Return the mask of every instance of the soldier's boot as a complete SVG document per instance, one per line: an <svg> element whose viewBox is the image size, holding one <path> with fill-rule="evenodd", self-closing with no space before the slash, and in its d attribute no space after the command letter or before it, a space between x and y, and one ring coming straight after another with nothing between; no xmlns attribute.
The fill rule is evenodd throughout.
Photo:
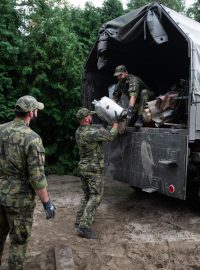
<svg viewBox="0 0 200 270"><path fill-rule="evenodd" d="M7 270L7 266L6 265L2 265L2 262L0 257L0 270Z"/></svg>
<svg viewBox="0 0 200 270"><path fill-rule="evenodd" d="M75 229L76 234L78 232L79 224L80 223L75 223L74 227Z"/></svg>
<svg viewBox="0 0 200 270"><path fill-rule="evenodd" d="M80 235L88 239L97 239L95 232L94 232L90 229L86 227L81 227L79 226L77 230Z"/></svg>
<svg viewBox="0 0 200 270"><path fill-rule="evenodd" d="M75 223L75 229L78 229L79 225L79 223Z"/></svg>
<svg viewBox="0 0 200 270"><path fill-rule="evenodd" d="M0 270L7 270L8 268L8 267L4 265L0 265Z"/></svg>
<svg viewBox="0 0 200 270"><path fill-rule="evenodd" d="M143 120L142 115L138 115L137 119L134 125L136 128L141 128L143 125Z"/></svg>

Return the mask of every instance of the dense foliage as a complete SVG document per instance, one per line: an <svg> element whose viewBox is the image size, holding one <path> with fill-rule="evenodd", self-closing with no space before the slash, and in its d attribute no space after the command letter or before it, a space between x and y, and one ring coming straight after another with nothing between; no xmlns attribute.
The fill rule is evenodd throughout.
<svg viewBox="0 0 200 270"><path fill-rule="evenodd" d="M75 118L75 113L80 103L80 86L81 70L84 59L81 43L78 42L78 38L76 34L70 30L70 14L67 8L60 9L54 5L50 6L42 0L39 0L34 10L26 20L30 22L25 30L28 34L23 41L24 50L22 60L23 64L22 75L19 85L24 94L28 93L45 102L45 111L41 112L40 123L42 137L46 148L46 154L50 171L62 173L73 170L75 166L76 152L74 149L75 142L74 137L74 129L77 124Z"/></svg>
<svg viewBox="0 0 200 270"><path fill-rule="evenodd" d="M162 0L158 1L158 2L178 12L183 12L184 8L184 2L186 1L182 0ZM146 0L129 0L127 5L129 10L138 8L145 5L150 3L152 1Z"/></svg>
<svg viewBox="0 0 200 270"><path fill-rule="evenodd" d="M96 7L90 2L86 3L84 9L71 6L64 0L1 0L0 5L0 102L1 109L0 112L0 124L10 120L14 117L13 110L16 99L23 95L28 94L32 95L45 103L45 110L40 113L37 125L33 128L41 135L46 149L47 161L47 168L49 172L60 173L76 173L78 155L77 148L75 143L74 134L78 124L75 118L76 109L81 105L80 95L82 68L87 56L93 45L99 30L103 23L108 21L129 11L130 9L137 8L148 3L146 0L130 0L126 9L124 9L121 0L104 0L102 7ZM178 11L183 11L184 7L184 0L162 0L163 4ZM199 10L200 2L198 0L193 4L188 11L188 15L200 21Z"/></svg>
<svg viewBox="0 0 200 270"><path fill-rule="evenodd" d="M17 88L18 80L20 76L19 74L20 70L19 57L21 47L22 39L20 33L18 29L20 25L20 18L18 14L14 8L15 6L15 0L2 0L0 3L0 108L1 106L0 115L0 121L3 122L8 120L13 117L13 113L12 109L15 101L18 96L18 92Z"/></svg>
<svg viewBox="0 0 200 270"><path fill-rule="evenodd" d="M187 14L187 15L199 22L200 22L200 0L196 0L198 1L195 1L193 5L189 8L188 7Z"/></svg>

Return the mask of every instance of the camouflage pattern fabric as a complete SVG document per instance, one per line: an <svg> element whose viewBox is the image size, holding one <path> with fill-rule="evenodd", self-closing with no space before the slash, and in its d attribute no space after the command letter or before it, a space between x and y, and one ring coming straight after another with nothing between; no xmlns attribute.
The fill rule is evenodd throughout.
<svg viewBox="0 0 200 270"><path fill-rule="evenodd" d="M112 129L109 131L105 129L102 127L97 127L93 125L89 125L91 126L80 126L77 130L75 136L76 136L76 140L79 150L79 154L80 158L79 167L80 171L93 172L98 172L100 173L104 167L104 157L103 153L102 142L107 141L112 141L116 136L118 132L117 129Z"/></svg>
<svg viewBox="0 0 200 270"><path fill-rule="evenodd" d="M120 102L120 97L121 99L122 94L124 94L130 99L131 96L134 96L136 98L136 102L134 107L133 112L136 113L142 114L145 104L149 99L152 95L152 93L148 86L138 77L134 75L130 74L129 74L127 78L125 80L117 82L116 88L113 94L113 98L116 102ZM127 108L128 106L130 104L127 104Z"/></svg>
<svg viewBox="0 0 200 270"><path fill-rule="evenodd" d="M127 70L125 66L124 65L120 65L115 68L114 76L118 76L122 74L123 72L127 72Z"/></svg>
<svg viewBox="0 0 200 270"><path fill-rule="evenodd" d="M1 257L4 243L9 232L11 242L9 262L9 269L15 270L23 269L23 263L25 256L27 245L27 241L30 235L32 223L32 218L35 205L35 194L34 190L45 188L47 184L46 178L44 172L44 160L45 162L44 148L40 137L25 124L23 120L17 120L1 125L0 126L0 259Z"/></svg>
<svg viewBox="0 0 200 270"><path fill-rule="evenodd" d="M79 166L80 171L81 175L82 187L84 195L80 203L77 214L76 221L81 226L90 227L93 221L94 212L99 205L101 201L103 193L104 184L101 175L104 165L104 158L102 144L103 141L111 141L116 137L118 132L117 129L112 129L109 131L101 127L99 128L93 125L88 126L81 126L77 129L76 134L76 140L79 150L80 159Z"/></svg>
<svg viewBox="0 0 200 270"><path fill-rule="evenodd" d="M138 115L142 115L142 114L144 110L144 108L146 104L153 95L153 94L150 90L146 89L143 89L140 94L140 97L139 102L137 108L138 106Z"/></svg>
<svg viewBox="0 0 200 270"><path fill-rule="evenodd" d="M80 108L76 114L76 117L78 121L82 120L83 119L89 115L95 114L95 111L91 111L86 108L81 108L81 110Z"/></svg>
<svg viewBox="0 0 200 270"><path fill-rule="evenodd" d="M93 222L94 217L94 213L96 209L99 205L102 199L104 188L104 183L103 179L99 173L90 173L82 172L82 177L81 179L82 183L82 187L84 194L84 195L79 206L77 214L76 223L77 223L81 226L90 228Z"/></svg>
<svg viewBox="0 0 200 270"><path fill-rule="evenodd" d="M35 204L35 202L27 206L19 208L0 206L0 258L1 258L5 241L9 232L10 240L9 256L8 269L11 270L22 270L25 259L28 241L30 237L33 220L33 215Z"/></svg>
<svg viewBox="0 0 200 270"><path fill-rule="evenodd" d="M34 200L35 194L34 189L40 189L46 187L47 183L44 171L45 151L40 137L26 125L23 120L14 120L14 121L1 125L0 126L0 205L16 207L20 207L28 205Z"/></svg>
<svg viewBox="0 0 200 270"><path fill-rule="evenodd" d="M28 112L33 111L37 109L41 110L44 109L44 104L40 102L37 101L34 97L26 95L27 96L24 96L18 99L15 106L15 110L19 111Z"/></svg>

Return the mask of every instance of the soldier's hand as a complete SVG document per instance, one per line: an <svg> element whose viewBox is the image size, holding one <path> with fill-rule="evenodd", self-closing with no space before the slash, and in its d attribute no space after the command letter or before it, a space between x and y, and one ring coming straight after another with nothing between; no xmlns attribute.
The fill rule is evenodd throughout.
<svg viewBox="0 0 200 270"><path fill-rule="evenodd" d="M106 129L108 125L108 123L104 120L102 120L102 126Z"/></svg>
<svg viewBox="0 0 200 270"><path fill-rule="evenodd" d="M133 116L133 109L130 107L128 107L127 112L127 119L131 119Z"/></svg>
<svg viewBox="0 0 200 270"><path fill-rule="evenodd" d="M115 123L119 123L119 122L124 120L126 116L124 113L124 111L122 111L118 116L116 111L115 110L115 115L114 119L113 119Z"/></svg>
<svg viewBox="0 0 200 270"><path fill-rule="evenodd" d="M48 202L44 203L42 203L46 214L46 219L49 219L54 218L55 214L55 210L56 208L50 200Z"/></svg>

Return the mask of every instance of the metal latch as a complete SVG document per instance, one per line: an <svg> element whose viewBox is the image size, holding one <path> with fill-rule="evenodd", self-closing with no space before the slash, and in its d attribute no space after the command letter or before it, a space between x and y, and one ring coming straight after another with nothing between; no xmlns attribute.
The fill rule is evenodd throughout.
<svg viewBox="0 0 200 270"><path fill-rule="evenodd" d="M178 151L176 150L172 150L168 149L168 153L166 157L166 159L159 160L159 162L160 164L169 165L177 166L178 160Z"/></svg>
<svg viewBox="0 0 200 270"><path fill-rule="evenodd" d="M159 160L160 165L161 164L168 165L173 165L177 166L177 160Z"/></svg>
<svg viewBox="0 0 200 270"><path fill-rule="evenodd" d="M158 191L158 188L154 187L145 187L147 188L143 188L142 191L149 193L152 193Z"/></svg>

